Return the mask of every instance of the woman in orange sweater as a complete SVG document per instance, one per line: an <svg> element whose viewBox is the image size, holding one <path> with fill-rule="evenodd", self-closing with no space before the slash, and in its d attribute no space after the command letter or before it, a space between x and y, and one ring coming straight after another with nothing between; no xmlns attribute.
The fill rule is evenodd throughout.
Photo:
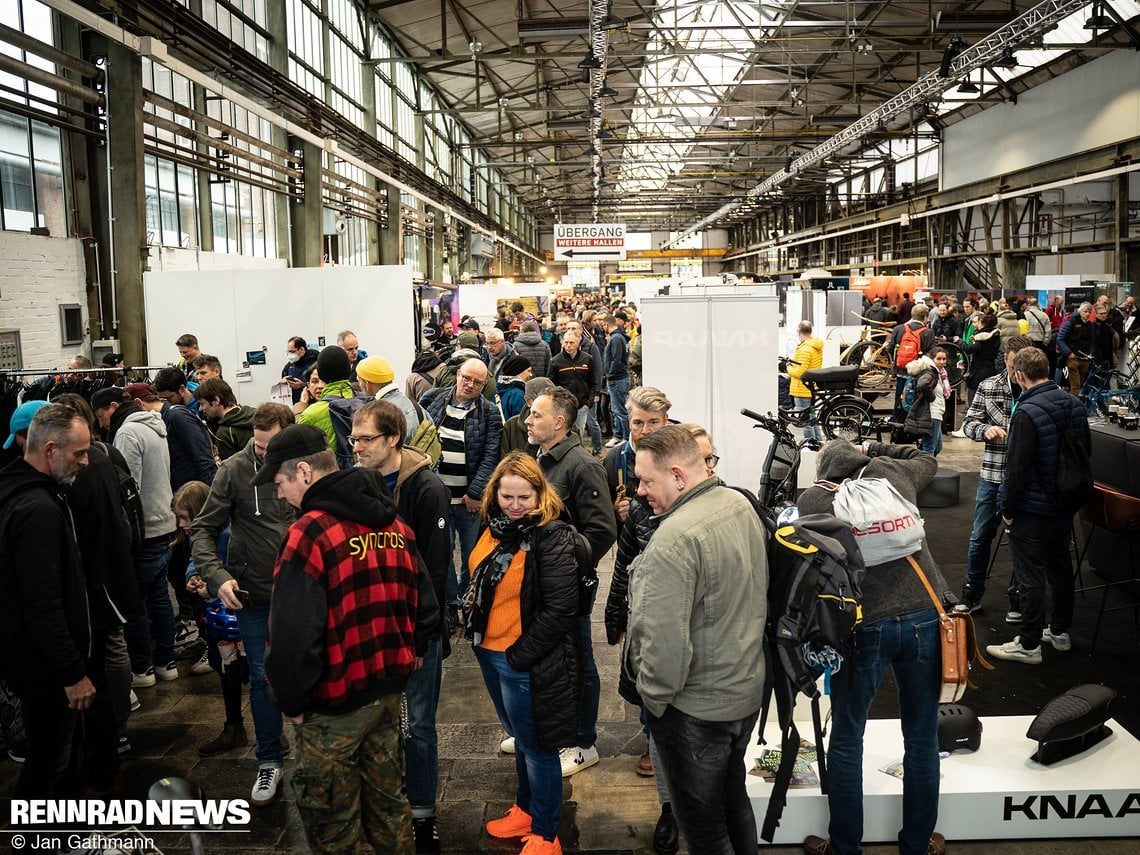
<svg viewBox="0 0 1140 855"><path fill-rule="evenodd" d="M557 834L562 800L560 748L576 745L580 675L577 626L579 603L574 529L558 519L564 506L534 459L521 452L512 452L497 465L484 493L482 509L485 527L470 557L471 580L464 609L465 626L501 724L515 740L518 785L514 804L504 816L485 825L490 837L524 839L523 855L561 855Z"/></svg>

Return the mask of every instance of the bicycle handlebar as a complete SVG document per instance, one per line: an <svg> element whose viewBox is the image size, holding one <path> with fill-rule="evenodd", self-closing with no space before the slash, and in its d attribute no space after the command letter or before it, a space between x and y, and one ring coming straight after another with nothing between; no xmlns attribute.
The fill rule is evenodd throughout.
<svg viewBox="0 0 1140 855"><path fill-rule="evenodd" d="M770 421L772 417L769 414L768 416L759 414L747 408L742 408L740 411L741 414L755 421L762 423Z"/></svg>

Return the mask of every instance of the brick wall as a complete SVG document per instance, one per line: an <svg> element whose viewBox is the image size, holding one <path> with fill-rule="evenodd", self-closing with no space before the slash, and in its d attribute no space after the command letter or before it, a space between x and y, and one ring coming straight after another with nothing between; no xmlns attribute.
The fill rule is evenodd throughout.
<svg viewBox="0 0 1140 855"><path fill-rule="evenodd" d="M76 353L90 354L90 336L86 335L82 345L62 346L59 306L63 304L79 304L81 309L86 334L88 318L82 245L78 240L35 236L18 232L0 231L0 330L16 329L20 331L23 366L30 368L63 368Z"/></svg>

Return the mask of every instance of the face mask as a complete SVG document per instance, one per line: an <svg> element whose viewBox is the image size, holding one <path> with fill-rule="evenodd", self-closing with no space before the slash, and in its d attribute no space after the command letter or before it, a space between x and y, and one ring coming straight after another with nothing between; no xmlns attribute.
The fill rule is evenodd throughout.
<svg viewBox="0 0 1140 855"><path fill-rule="evenodd" d="M296 352L287 352L287 358L288 362L294 364L298 362L300 358L300 354Z"/></svg>

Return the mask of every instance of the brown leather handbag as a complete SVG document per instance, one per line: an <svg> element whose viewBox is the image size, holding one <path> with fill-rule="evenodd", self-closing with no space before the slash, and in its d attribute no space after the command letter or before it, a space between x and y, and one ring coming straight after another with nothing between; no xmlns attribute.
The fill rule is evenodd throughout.
<svg viewBox="0 0 1140 855"><path fill-rule="evenodd" d="M982 657L978 648L972 616L964 612L946 612L914 556L907 556L908 560L925 588L939 614L942 664L940 703L954 703L961 699L967 687L976 688L970 679L970 668L975 662L988 670L993 670L993 666Z"/></svg>

